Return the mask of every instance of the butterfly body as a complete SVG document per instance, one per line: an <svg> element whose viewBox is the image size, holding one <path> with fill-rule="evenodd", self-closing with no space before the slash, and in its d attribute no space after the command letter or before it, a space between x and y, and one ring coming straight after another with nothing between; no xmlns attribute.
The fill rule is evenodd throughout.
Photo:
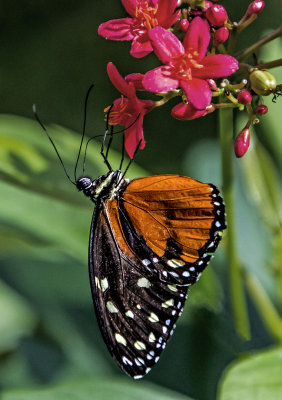
<svg viewBox="0 0 282 400"><path fill-rule="evenodd" d="M95 207L90 231L89 254L89 271L92 295L99 326L109 351L119 366L129 375L136 379L143 377L158 360L162 351L173 332L177 318L181 315L189 286L195 283L208 263L221 238L221 231L225 229L224 204L215 186L202 183L188 177L177 175L161 175L136 179L130 182L122 178L121 171L112 171L94 180L84 177L77 180L76 186L95 202Z"/></svg>

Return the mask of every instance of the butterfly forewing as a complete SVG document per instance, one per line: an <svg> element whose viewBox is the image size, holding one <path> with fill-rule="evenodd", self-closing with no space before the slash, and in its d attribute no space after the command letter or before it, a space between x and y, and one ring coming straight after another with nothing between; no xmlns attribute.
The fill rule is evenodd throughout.
<svg viewBox="0 0 282 400"><path fill-rule="evenodd" d="M105 198L98 200L93 218L90 239L89 265L92 293L98 320L105 341L110 352L120 367L129 375L135 378L142 378L158 360L160 355L173 331L177 318L181 314L187 294L188 287L196 281L207 264L221 237L220 233L225 227L223 202L214 186L198 182L190 178L174 175L164 175L137 179L128 184L125 190L112 199Z"/></svg>

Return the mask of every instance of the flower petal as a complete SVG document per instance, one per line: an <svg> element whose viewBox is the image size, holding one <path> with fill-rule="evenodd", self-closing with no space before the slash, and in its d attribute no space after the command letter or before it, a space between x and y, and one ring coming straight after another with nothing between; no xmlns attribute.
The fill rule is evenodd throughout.
<svg viewBox="0 0 282 400"><path fill-rule="evenodd" d="M233 57L228 55L218 54L217 55L213 55L205 57L201 62L204 68L198 69L193 69L192 74L196 77L204 79L215 78L226 77L234 73L238 68L238 61Z"/></svg>
<svg viewBox="0 0 282 400"><path fill-rule="evenodd" d="M126 82L132 82L136 90L144 90L143 84L142 82L144 75L145 74L137 73L133 73L128 75L125 77Z"/></svg>
<svg viewBox="0 0 282 400"><path fill-rule="evenodd" d="M151 43L148 39L148 35L146 34L139 37L135 37L132 42L130 53L133 57L137 58L141 58L151 53L153 50Z"/></svg>
<svg viewBox="0 0 282 400"><path fill-rule="evenodd" d="M138 4L138 1L136 0L121 0L122 3L125 9L130 16L135 17L136 8Z"/></svg>
<svg viewBox="0 0 282 400"><path fill-rule="evenodd" d="M206 54L207 50L210 40L210 30L209 25L207 21L200 18L201 17L195 17L190 24L183 41L183 45L186 52L195 52L199 53L198 58L200 61Z"/></svg>
<svg viewBox="0 0 282 400"><path fill-rule="evenodd" d="M150 30L148 34L153 48L155 53L162 63L166 64L170 62L172 58L179 55L184 54L184 48L182 44L178 38L171 32L159 26Z"/></svg>
<svg viewBox="0 0 282 400"><path fill-rule="evenodd" d="M149 71L145 74L142 82L145 90L158 93L161 92L165 92L176 89L179 85L179 81L170 77L168 73L167 68L166 66L162 66Z"/></svg>
<svg viewBox="0 0 282 400"><path fill-rule="evenodd" d="M142 149L145 147L145 142L143 136L143 121L144 117L141 113L138 118L138 115L137 115L129 119L128 120L126 126L125 132L124 141L125 148L130 158L132 159L141 139L141 143L139 148Z"/></svg>
<svg viewBox="0 0 282 400"><path fill-rule="evenodd" d="M172 25L166 26L166 21L171 18L177 5L178 1L176 0L159 0L158 3L158 9L156 13L156 17L158 21L160 26L167 27L171 26ZM180 14L180 10L174 14Z"/></svg>
<svg viewBox="0 0 282 400"><path fill-rule="evenodd" d="M113 63L109 62L107 65L107 72L110 79L112 83L116 88L119 92L123 94L129 98L136 96L135 88L134 88L133 84L127 83L123 77L122 77Z"/></svg>
<svg viewBox="0 0 282 400"><path fill-rule="evenodd" d="M195 108L190 104L188 104L180 103L173 107L171 114L174 118L181 120L191 120L199 117L204 116L208 113L208 110L204 109L205 110L199 110Z"/></svg>
<svg viewBox="0 0 282 400"><path fill-rule="evenodd" d="M180 84L183 89L184 90L188 100L196 109L200 110L204 110L209 105L211 101L212 95L211 91L207 82L201 79L193 78L192 80L186 81L181 81Z"/></svg>
<svg viewBox="0 0 282 400"><path fill-rule="evenodd" d="M180 10L176 12L169 17L168 17L162 22L159 21L159 25L167 29L171 27L171 26L175 24L175 23L179 18L181 14L181 10Z"/></svg>
<svg viewBox="0 0 282 400"><path fill-rule="evenodd" d="M107 39L115 40L120 41L129 41L133 39L134 37L130 30L131 26L133 23L133 19L131 18L123 18L121 19L117 19L111 20L101 24L98 29L98 34Z"/></svg>

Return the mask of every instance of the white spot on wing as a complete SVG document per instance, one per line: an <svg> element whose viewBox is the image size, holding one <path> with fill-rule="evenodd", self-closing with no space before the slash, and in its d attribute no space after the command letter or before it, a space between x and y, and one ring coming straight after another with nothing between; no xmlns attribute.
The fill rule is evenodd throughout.
<svg viewBox="0 0 282 400"><path fill-rule="evenodd" d="M179 290L177 288L176 285L167 285L167 286L171 291L176 292Z"/></svg>
<svg viewBox="0 0 282 400"><path fill-rule="evenodd" d="M115 338L117 342L125 346L127 345L127 341L126 340L123 336L118 333L115 333Z"/></svg>
<svg viewBox="0 0 282 400"><path fill-rule="evenodd" d="M106 306L109 312L112 313L118 313L119 310L116 307L111 301L108 301L106 304Z"/></svg>
<svg viewBox="0 0 282 400"><path fill-rule="evenodd" d="M123 362L125 365L129 365L132 366L133 364L127 357L123 356L122 358Z"/></svg>
<svg viewBox="0 0 282 400"><path fill-rule="evenodd" d="M109 287L107 278L105 278L101 280L101 289L103 293L108 287Z"/></svg>
<svg viewBox="0 0 282 400"><path fill-rule="evenodd" d="M176 259L172 259L167 262L167 263L170 267L175 268L182 267L180 266L186 265L184 264L186 263L181 260Z"/></svg>
<svg viewBox="0 0 282 400"><path fill-rule="evenodd" d="M97 288L101 289L99 278L96 276L95 277L95 284Z"/></svg>
<svg viewBox="0 0 282 400"><path fill-rule="evenodd" d="M148 266L151 262L149 261L151 260L145 259L143 260L142 261L143 265Z"/></svg>
<svg viewBox="0 0 282 400"><path fill-rule="evenodd" d="M151 284L148 279L147 279L143 277L143 278L138 279L137 284L139 287L143 287L148 288L152 285Z"/></svg>
<svg viewBox="0 0 282 400"><path fill-rule="evenodd" d="M148 319L152 322L154 323L159 321L159 320L158 316L154 313L151 313Z"/></svg>
<svg viewBox="0 0 282 400"><path fill-rule="evenodd" d="M153 332L152 331L149 335L149 342L155 342L156 338Z"/></svg>
<svg viewBox="0 0 282 400"><path fill-rule="evenodd" d="M124 314L130 318L134 318L134 315L132 311L130 310L129 310Z"/></svg>
<svg viewBox="0 0 282 400"><path fill-rule="evenodd" d="M134 343L134 347L138 350L144 350L146 349L146 345L142 342L141 341L137 341Z"/></svg>
<svg viewBox="0 0 282 400"><path fill-rule="evenodd" d="M163 303L160 305L164 308L167 308L174 305L174 301L172 298Z"/></svg>

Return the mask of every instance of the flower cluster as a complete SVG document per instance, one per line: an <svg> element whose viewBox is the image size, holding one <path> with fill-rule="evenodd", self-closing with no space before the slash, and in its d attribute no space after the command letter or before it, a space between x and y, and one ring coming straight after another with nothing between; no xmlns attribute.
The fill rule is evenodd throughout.
<svg viewBox="0 0 282 400"><path fill-rule="evenodd" d="M248 115L248 122L235 143L235 153L239 158L246 152L250 141L249 128L251 124L259 122L257 116L265 114L268 109L263 105L262 96L276 93L277 84L274 77L257 63L256 65L242 64L249 55L248 48L234 55L235 42L239 33L255 20L264 7L264 1L254 1L250 3L243 17L238 23L229 21L227 10L221 5L210 1L194 0L121 0L129 17L107 21L99 26L98 33L105 38L118 41L131 41L131 56L141 59L153 51L162 65L144 73L133 73L123 78L112 63L108 64L108 76L122 96L114 101L110 111L109 122L112 126L118 124L125 126L125 148L131 159L138 145L142 149L145 145L142 126L145 114L175 97L180 97L180 103L174 106L170 112L173 117L182 120L189 120L202 117L220 107L236 107L242 110L246 108ZM138 98L136 92L145 90L161 97L160 101L142 100ZM223 79L232 76L232 81Z"/></svg>

